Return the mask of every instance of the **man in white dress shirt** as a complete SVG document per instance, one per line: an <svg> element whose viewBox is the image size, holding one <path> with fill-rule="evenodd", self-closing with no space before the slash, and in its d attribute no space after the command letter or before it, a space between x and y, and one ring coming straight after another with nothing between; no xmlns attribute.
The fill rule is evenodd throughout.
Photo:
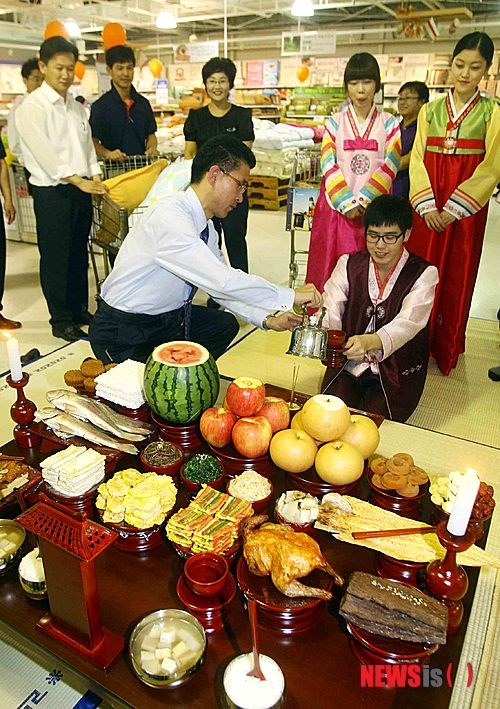
<svg viewBox="0 0 500 709"><path fill-rule="evenodd" d="M42 289L48 306L53 335L69 342L87 336L80 326L89 323L87 265L87 243L92 217L91 194L104 194L106 190L102 183L85 108L67 92L73 81L78 51L75 46L61 37L54 37L41 44L39 66L44 78L42 86L31 93L17 109L16 124L24 163L30 174L37 226L38 245L40 254L40 277Z"/></svg>
<svg viewBox="0 0 500 709"><path fill-rule="evenodd" d="M275 285L258 276L250 275L227 265L218 247L218 235L211 220L215 216L223 218L242 201L247 186L250 169L256 164L252 151L237 138L225 134L211 139L204 144L193 161L191 185L186 191L160 200L148 210L127 236L117 256L113 270L104 283L98 308L89 331L91 344L96 356L106 362L120 362L128 358L145 361L155 346L167 341L189 339L204 345L217 359L238 332L238 322L232 313L262 328L280 331L294 328L302 319L290 311L294 305L308 304L318 308L323 300L313 284L294 290ZM190 304L196 288L200 288L231 313Z"/></svg>
<svg viewBox="0 0 500 709"><path fill-rule="evenodd" d="M403 244L409 239L413 216L411 207L407 200L391 195L383 195L372 202L366 209L364 220L367 251L341 256L331 276L325 285L324 298L329 329L345 331L349 337L345 346L347 361L342 370L327 368L322 390L342 398L348 406L383 415L393 420L404 422L417 406L425 383L429 354L428 323L433 304L438 277L437 269L423 259L407 251Z"/></svg>

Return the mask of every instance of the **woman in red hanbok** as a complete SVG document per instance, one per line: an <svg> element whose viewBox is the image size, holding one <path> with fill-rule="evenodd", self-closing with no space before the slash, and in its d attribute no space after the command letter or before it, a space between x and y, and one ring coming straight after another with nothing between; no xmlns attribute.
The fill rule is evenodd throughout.
<svg viewBox="0 0 500 709"><path fill-rule="evenodd" d="M484 33L476 32L465 36L455 46L451 68L451 81L453 88L444 96L424 106L419 114L417 133L410 163L410 200L417 213L409 243L409 249L437 266L440 275L431 322L431 352L443 374L448 375L465 349L465 331L482 249L489 199L500 178L500 111L493 100L480 95L478 85L492 62L494 48L492 40Z"/></svg>

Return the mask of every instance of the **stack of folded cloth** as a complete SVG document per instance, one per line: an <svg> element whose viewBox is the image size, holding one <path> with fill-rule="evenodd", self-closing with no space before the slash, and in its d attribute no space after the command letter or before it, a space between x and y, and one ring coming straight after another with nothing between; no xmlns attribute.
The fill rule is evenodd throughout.
<svg viewBox="0 0 500 709"><path fill-rule="evenodd" d="M71 497L79 496L89 491L104 479L106 457L94 450L72 445L67 448L47 458L41 463L42 477L57 493Z"/></svg>
<svg viewBox="0 0 500 709"><path fill-rule="evenodd" d="M175 505L177 490L171 477L154 473L142 473L133 469L127 469L116 473L109 481L99 486L96 507L102 511L102 518L104 522L117 523L125 522L139 529L145 529L162 524L167 514Z"/></svg>
<svg viewBox="0 0 500 709"><path fill-rule="evenodd" d="M254 514L251 503L238 499L207 486L202 486L201 490L187 508L182 509L169 519L166 529L168 538L173 542L185 547L190 548L196 553L209 551L219 553L230 548L238 537L242 523Z"/></svg>
<svg viewBox="0 0 500 709"><path fill-rule="evenodd" d="M97 396L127 408L134 409L140 408L145 402L143 386L144 370L145 366L143 363L128 359L95 378L95 383L96 387L95 392Z"/></svg>
<svg viewBox="0 0 500 709"><path fill-rule="evenodd" d="M346 592L341 602L339 613L347 620L373 634L417 643L434 644L445 644L448 621L448 611L445 605L414 587L361 572L354 572L351 576Z"/></svg>

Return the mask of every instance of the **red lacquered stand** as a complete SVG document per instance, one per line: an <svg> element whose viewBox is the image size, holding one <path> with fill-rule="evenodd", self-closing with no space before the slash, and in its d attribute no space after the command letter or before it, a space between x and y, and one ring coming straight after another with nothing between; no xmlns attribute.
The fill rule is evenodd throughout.
<svg viewBox="0 0 500 709"><path fill-rule="evenodd" d="M441 560L435 560L428 565L426 575L426 582L429 593L446 604L448 608L449 620L447 634L450 635L456 632L462 620L463 614L463 605L461 600L465 595L468 589L468 577L465 571L456 561L456 554L469 548L474 542L474 535L471 531L467 530L465 535L459 537L449 533L446 527L446 522L442 522L437 526L436 533L441 543L446 550L446 556Z"/></svg>
<svg viewBox="0 0 500 709"><path fill-rule="evenodd" d="M27 384L29 380L29 374L23 373L22 379L18 381L14 381L9 374L6 378L8 385L17 390L17 400L10 408L11 417L16 424L13 431L14 439L18 447L24 449L37 447L41 442L41 438L30 430L30 427L33 423L36 410L36 405L25 397L24 388Z"/></svg>
<svg viewBox="0 0 500 709"><path fill-rule="evenodd" d="M50 612L41 618L37 625L43 632L82 655L101 668L107 669L122 651L124 643L123 637L112 632L102 626L94 561L117 537L116 533L87 519L86 515L67 511L62 504L50 500L41 492L39 502L16 519L25 529L38 535L40 551L43 558Z"/></svg>

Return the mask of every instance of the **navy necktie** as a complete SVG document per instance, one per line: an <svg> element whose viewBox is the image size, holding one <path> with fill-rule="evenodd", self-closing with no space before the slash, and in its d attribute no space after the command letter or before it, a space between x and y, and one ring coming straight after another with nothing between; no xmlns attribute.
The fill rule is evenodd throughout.
<svg viewBox="0 0 500 709"><path fill-rule="evenodd" d="M187 298L184 304L184 338L188 341L190 337L191 325L191 317L192 301L197 290L197 287L190 283L190 290ZM208 243L209 233L208 222L207 224L199 236L206 245Z"/></svg>

